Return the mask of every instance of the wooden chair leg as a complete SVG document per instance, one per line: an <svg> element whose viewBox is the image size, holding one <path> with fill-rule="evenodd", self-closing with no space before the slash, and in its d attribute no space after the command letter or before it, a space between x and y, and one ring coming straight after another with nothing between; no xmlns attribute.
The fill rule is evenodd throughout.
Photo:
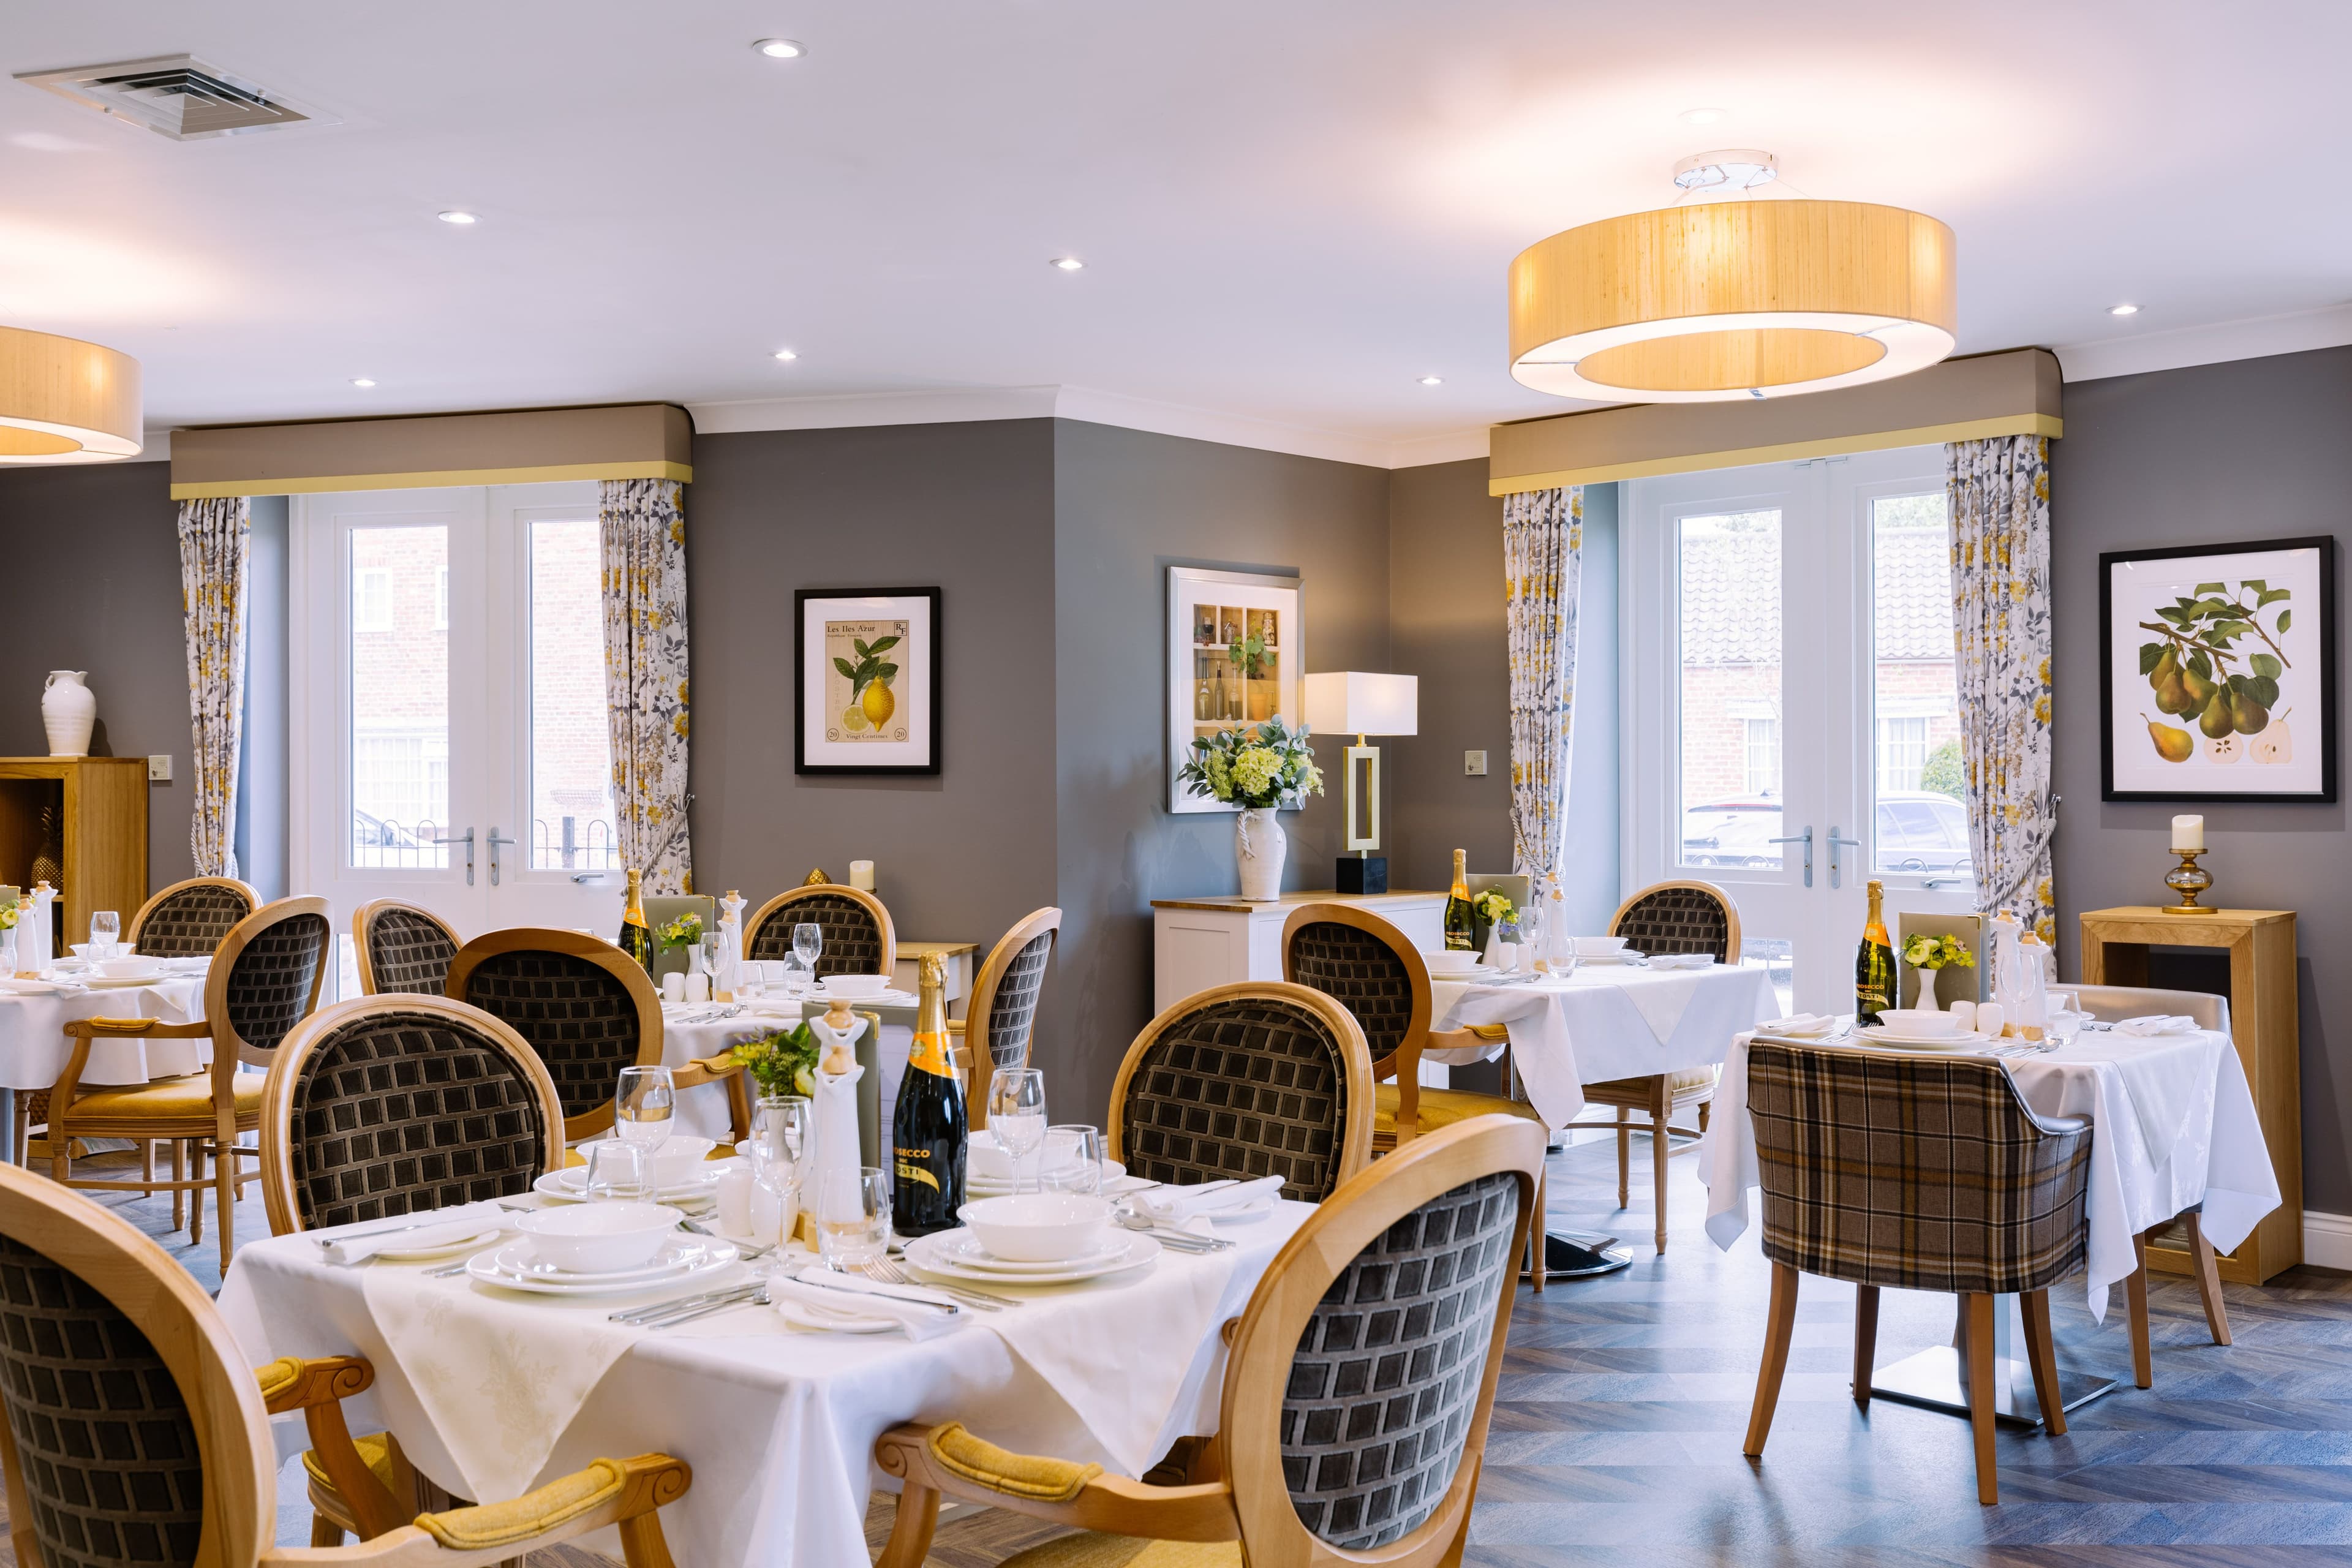
<svg viewBox="0 0 2352 1568"><path fill-rule="evenodd" d="M234 1207L236 1193L235 1175L238 1161L231 1147L215 1149L214 1164L217 1199L217 1237L221 1272L224 1278L229 1270L234 1245Z"/></svg>
<svg viewBox="0 0 2352 1568"><path fill-rule="evenodd" d="M201 1245L205 1206L202 1187L205 1168L205 1148L202 1140L186 1140L190 1164L189 1180L199 1184L188 1189L189 1209L188 1228L189 1243L192 1247Z"/></svg>
<svg viewBox="0 0 2352 1568"><path fill-rule="evenodd" d="M1548 1167L1540 1164L1537 1173L1533 1221L1529 1239L1532 1251L1530 1268L1533 1292L1539 1295L1545 1288L1547 1268Z"/></svg>
<svg viewBox="0 0 2352 1568"><path fill-rule="evenodd" d="M675 1561L669 1552L657 1512L649 1512L622 1522L618 1526L626 1568L676 1568Z"/></svg>
<svg viewBox="0 0 2352 1568"><path fill-rule="evenodd" d="M1792 1336L1799 1287L1799 1273L1792 1266L1773 1262L1766 1342L1743 1453L1750 1458L1760 1458L1767 1440L1785 1371Z"/></svg>
<svg viewBox="0 0 2352 1568"><path fill-rule="evenodd" d="M340 1527L324 1517L314 1512L310 1544L313 1548L327 1547L339 1547L343 1543L344 1532Z"/></svg>
<svg viewBox="0 0 2352 1568"><path fill-rule="evenodd" d="M1857 1290L1853 1355L1853 1393L1856 1404L1866 1407L1870 1400L1880 1301L1880 1287L1860 1286Z"/></svg>
<svg viewBox="0 0 2352 1568"><path fill-rule="evenodd" d="M1973 1433L1979 1498L1982 1506L1998 1503L1998 1487L1994 1451L1995 1420L1993 1406L1994 1352L1994 1311L1999 1299L1991 1294L1969 1293L1964 1298L1968 1320L1968 1350L1966 1359L1967 1394Z"/></svg>
<svg viewBox="0 0 2352 1568"><path fill-rule="evenodd" d="M155 1175L154 1144L152 1140L141 1140L140 1144L142 1180L147 1184L142 1195L152 1196L154 1191L153 1184Z"/></svg>
<svg viewBox="0 0 2352 1568"><path fill-rule="evenodd" d="M177 1184L185 1179L185 1163L186 1147L184 1139L168 1140L172 1179L175 1184L172 1192L173 1206L173 1230L177 1231L185 1225L186 1190Z"/></svg>
<svg viewBox="0 0 2352 1568"><path fill-rule="evenodd" d="M2063 1436L2067 1430L2055 1363L2048 1293L2044 1290L2022 1293L2021 1300L2027 1353L2046 1436Z"/></svg>
<svg viewBox="0 0 2352 1568"><path fill-rule="evenodd" d="M2184 1215L2199 1291L2213 1343L2227 1347L2232 1341L2219 1275L2217 1255L2209 1238L2202 1232L2200 1214L2193 1209Z"/></svg>
<svg viewBox="0 0 2352 1568"><path fill-rule="evenodd" d="M2126 1280L2128 1329L2135 1382L2139 1389L2152 1387L2151 1331L2149 1322L2146 1236L2135 1236L2136 1268Z"/></svg>
<svg viewBox="0 0 2352 1568"><path fill-rule="evenodd" d="M1654 1153L1654 1218L1655 1249L1662 1256L1667 1245L1667 1211L1668 1167L1671 1152L1670 1122L1671 1117L1671 1099L1668 1078L1660 1074L1655 1080L1651 1109Z"/></svg>
<svg viewBox="0 0 2352 1568"><path fill-rule="evenodd" d="M1703 1138L1710 1129L1711 1100L1701 1100L1697 1107L1697 1124L1700 1134Z"/></svg>
<svg viewBox="0 0 2352 1568"><path fill-rule="evenodd" d="M1618 1176L1617 1205L1620 1211L1629 1206L1630 1195L1630 1110L1624 1107L1618 1107L1616 1114L1616 1133Z"/></svg>
<svg viewBox="0 0 2352 1568"><path fill-rule="evenodd" d="M941 1497L939 1491L908 1480L900 1492L890 1535L876 1562L875 1568L924 1568L936 1528Z"/></svg>
<svg viewBox="0 0 2352 1568"><path fill-rule="evenodd" d="M21 1090L16 1097L14 1124L14 1148L20 1166L29 1171L31 1165L30 1144L30 1115L29 1094Z"/></svg>

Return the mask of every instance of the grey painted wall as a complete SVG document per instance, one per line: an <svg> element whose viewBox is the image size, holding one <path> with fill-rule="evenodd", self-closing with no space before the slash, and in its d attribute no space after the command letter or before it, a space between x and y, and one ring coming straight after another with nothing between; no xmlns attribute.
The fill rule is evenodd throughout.
<svg viewBox="0 0 2352 1568"><path fill-rule="evenodd" d="M2064 800L2056 847L2063 974L2078 974L2077 912L2158 900L2174 811L2204 813L2217 902L2297 910L2305 1205L2313 1210L2352 1214L2352 969L2336 961L2336 944L2352 932L2352 883L2347 883L2346 805L2110 804L2100 801L2098 562L2101 551L2327 533L2351 545L2352 445L2344 436L2352 410L2352 347L2068 384L2064 395L2065 437L2053 444L2053 641L2058 788Z"/></svg>
<svg viewBox="0 0 2352 1568"><path fill-rule="evenodd" d="M150 889L194 874L189 838L190 726L174 505L169 498L168 463L152 462L0 470L0 588L4 588L9 635L0 638L0 755L46 755L48 749L39 710L43 681L49 668L87 668L100 715L93 752L119 756L173 753L175 782L149 786Z"/></svg>
<svg viewBox="0 0 2352 1568"><path fill-rule="evenodd" d="M1065 917L1063 956L1047 1001L1058 1016L1058 1063L1072 1090L1055 1100L1055 1116L1101 1115L1123 1051L1151 1014L1151 898L1237 892L1231 816L1166 812L1166 567L1179 565L1297 573L1302 578L1307 670L1390 669L1388 474L1381 470L1071 421L1055 422L1054 551L1058 883ZM1334 792L1282 818L1290 840L1286 888L1329 888L1343 836L1336 791L1341 737L1316 747Z"/></svg>

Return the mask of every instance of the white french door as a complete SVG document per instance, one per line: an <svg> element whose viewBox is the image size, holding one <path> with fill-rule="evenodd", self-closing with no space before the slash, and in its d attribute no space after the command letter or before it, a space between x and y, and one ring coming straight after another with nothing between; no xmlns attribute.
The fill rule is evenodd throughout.
<svg viewBox="0 0 2352 1568"><path fill-rule="evenodd" d="M328 898L339 932L362 901L393 896L432 909L464 936L517 924L604 928L616 924L619 884L604 680L596 486L587 482L302 496L293 501L291 857L295 886Z"/></svg>
<svg viewBox="0 0 2352 1568"><path fill-rule="evenodd" d="M1851 1011L1853 963L1871 878L1885 884L1890 931L1899 910L1965 911L1975 904L1958 754L1947 519L1940 447L1924 447L1631 481L1621 586L1624 731L1622 843L1627 888L1691 878L1723 885L1739 905L1744 961L1768 965L1789 1006L1808 1012Z"/></svg>

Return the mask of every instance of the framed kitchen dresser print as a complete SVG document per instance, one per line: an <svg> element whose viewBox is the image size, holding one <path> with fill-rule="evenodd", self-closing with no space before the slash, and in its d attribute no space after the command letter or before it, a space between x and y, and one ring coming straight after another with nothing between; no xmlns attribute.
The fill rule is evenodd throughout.
<svg viewBox="0 0 2352 1568"><path fill-rule="evenodd" d="M2103 799L2116 801L2331 803L2337 799L2336 544L2331 535L2249 542L2109 552L2101 556Z"/></svg>
<svg viewBox="0 0 2352 1568"><path fill-rule="evenodd" d="M1177 777L1196 739L1227 729L1247 729L1276 716L1293 728L1302 721L1303 624L1301 579L1293 575L1169 567L1168 675L1169 739L1167 762L1168 810L1180 814L1233 812L1237 808L1209 796L1191 795Z"/></svg>
<svg viewBox="0 0 2352 1568"><path fill-rule="evenodd" d="M799 590L795 595L795 771L805 775L936 775L941 772L941 600L939 587L861 590Z"/></svg>

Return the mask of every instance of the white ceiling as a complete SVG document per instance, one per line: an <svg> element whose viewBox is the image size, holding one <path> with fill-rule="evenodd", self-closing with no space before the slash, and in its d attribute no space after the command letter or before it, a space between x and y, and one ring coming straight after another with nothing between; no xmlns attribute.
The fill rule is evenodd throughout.
<svg viewBox="0 0 2352 1568"><path fill-rule="evenodd" d="M689 404L707 427L857 420L873 405L770 403L893 395L882 406L1126 410L1129 419L1394 462L1457 455L1466 431L1567 406L1517 387L1506 373L1503 272L1517 248L1562 226L1665 203L1673 162L1712 146L1767 147L1803 194L1913 205L1950 222L1959 237L1961 351L2072 344L2071 374L2227 353L2210 325L2273 317L2260 342L2352 340L2352 211L2338 188L2352 5L2308 0L2231 7L2202 0L1973 0L1967 6L1814 0L1632 5L1570 0L418 0L368 7L304 0L0 0L0 70L9 73L184 51L342 115L339 128L176 143L16 82L0 81L0 322L98 339L142 360L150 425L656 398ZM806 58L772 62L747 47L772 34L804 41ZM1677 117L1699 105L1729 110L1704 130ZM435 221L452 205L483 215L470 230Z"/></svg>

